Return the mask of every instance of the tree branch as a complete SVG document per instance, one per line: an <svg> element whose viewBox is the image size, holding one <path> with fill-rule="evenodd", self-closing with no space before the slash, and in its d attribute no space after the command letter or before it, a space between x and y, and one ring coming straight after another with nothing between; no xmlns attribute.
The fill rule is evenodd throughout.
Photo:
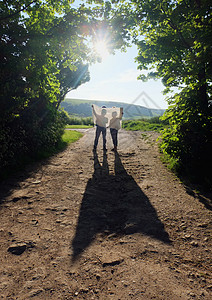
<svg viewBox="0 0 212 300"><path fill-rule="evenodd" d="M23 11L27 8L32 4L36 2L36 0L34 0L27 5L18 11L15 12L6 16L7 17L0 18L0 22L7 19L11 18Z"/></svg>
<svg viewBox="0 0 212 300"><path fill-rule="evenodd" d="M168 23L172 29L176 30L176 31L178 34L180 38L186 47L187 48L188 48L191 53L193 53L192 48L189 44L185 39L183 36L182 32L178 29L178 28L173 22L171 18L171 17L168 16L162 5L161 4L162 11L166 16L168 20Z"/></svg>

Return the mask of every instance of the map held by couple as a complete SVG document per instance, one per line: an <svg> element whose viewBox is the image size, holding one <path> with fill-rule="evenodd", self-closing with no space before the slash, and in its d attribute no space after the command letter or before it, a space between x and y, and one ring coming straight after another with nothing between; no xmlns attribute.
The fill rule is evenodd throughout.
<svg viewBox="0 0 212 300"><path fill-rule="evenodd" d="M109 127L114 147L112 150L117 152L118 140L118 131L121 127L121 122L123 114L123 108L111 107L113 108L106 108L106 106L100 107L96 105L92 105L93 113L94 124L96 125L96 133L94 143L94 149L92 150L96 151L100 135L102 132L103 144L103 150L107 152L106 143L106 128Z"/></svg>

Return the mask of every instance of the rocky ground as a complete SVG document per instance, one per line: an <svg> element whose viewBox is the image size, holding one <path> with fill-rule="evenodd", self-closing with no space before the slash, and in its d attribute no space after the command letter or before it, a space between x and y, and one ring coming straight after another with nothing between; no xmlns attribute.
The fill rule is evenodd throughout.
<svg viewBox="0 0 212 300"><path fill-rule="evenodd" d="M94 129L88 129L80 140L70 146L63 152L46 161L29 166L25 170L2 182L0 186L0 218L0 299L116 299L206 299L212 299L211 256L211 215L210 196L201 195L185 188L181 182L161 163L155 139L156 133L127 132L122 129L119 134L119 152L115 154L109 150L112 146L108 133L108 151L105 156L101 148L101 140L97 153L92 152Z"/></svg>

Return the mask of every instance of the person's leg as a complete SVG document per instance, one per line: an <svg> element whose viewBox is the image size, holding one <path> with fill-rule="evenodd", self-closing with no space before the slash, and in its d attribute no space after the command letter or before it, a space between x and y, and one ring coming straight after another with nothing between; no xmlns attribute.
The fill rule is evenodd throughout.
<svg viewBox="0 0 212 300"><path fill-rule="evenodd" d="M118 134L118 130L115 129L114 132L114 146L117 150L118 141L117 138Z"/></svg>
<svg viewBox="0 0 212 300"><path fill-rule="evenodd" d="M99 126L96 126L96 133L94 143L94 150L96 150L98 143L99 138L101 131L101 130Z"/></svg>
<svg viewBox="0 0 212 300"><path fill-rule="evenodd" d="M113 144L114 146L114 139L113 130L114 129L110 128L110 132Z"/></svg>
<svg viewBox="0 0 212 300"><path fill-rule="evenodd" d="M110 131L113 143L114 147L113 151L114 150L117 150L117 133L118 131L116 129L112 128L110 128Z"/></svg>
<svg viewBox="0 0 212 300"><path fill-rule="evenodd" d="M106 128L102 128L102 132L103 142L103 150L106 150Z"/></svg>

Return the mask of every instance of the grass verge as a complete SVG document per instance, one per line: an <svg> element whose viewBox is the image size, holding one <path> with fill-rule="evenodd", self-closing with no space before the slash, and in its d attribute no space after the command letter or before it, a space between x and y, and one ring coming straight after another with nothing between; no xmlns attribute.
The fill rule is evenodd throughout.
<svg viewBox="0 0 212 300"><path fill-rule="evenodd" d="M10 167L5 168L3 173L0 172L0 181L5 179L12 175L14 173L18 171L22 171L23 170L25 166L32 164L39 161L43 159L47 159L56 154L64 150L70 144L76 141L83 136L83 134L79 132L70 130L71 131L65 130L60 140L55 147L53 147L50 149L43 150L38 153L37 154L37 155L32 157L24 155L18 159L18 164L9 166Z"/></svg>
<svg viewBox="0 0 212 300"><path fill-rule="evenodd" d="M47 158L48 158L55 154L59 153L59 152L64 150L68 145L76 141L83 136L83 134L79 132L70 130L65 130L62 136L61 135L61 140L57 143L56 147L54 147L45 151L40 152L38 155L38 159Z"/></svg>
<svg viewBox="0 0 212 300"><path fill-rule="evenodd" d="M76 141L83 136L83 134L79 132L75 131L69 131L65 130L65 131L61 138L62 142L67 144L67 145ZM73 126L75 126L74 124ZM80 126L79 128L81 128Z"/></svg>
<svg viewBox="0 0 212 300"><path fill-rule="evenodd" d="M84 129L91 128L94 126L90 125L66 125L66 127L64 128L69 129Z"/></svg>
<svg viewBox="0 0 212 300"><path fill-rule="evenodd" d="M160 122L161 123L152 123L151 121L145 120L141 120L135 121L129 120L131 121L123 121L122 126L123 128L127 130L138 131L155 131L159 132L164 129L165 125L164 124Z"/></svg>

